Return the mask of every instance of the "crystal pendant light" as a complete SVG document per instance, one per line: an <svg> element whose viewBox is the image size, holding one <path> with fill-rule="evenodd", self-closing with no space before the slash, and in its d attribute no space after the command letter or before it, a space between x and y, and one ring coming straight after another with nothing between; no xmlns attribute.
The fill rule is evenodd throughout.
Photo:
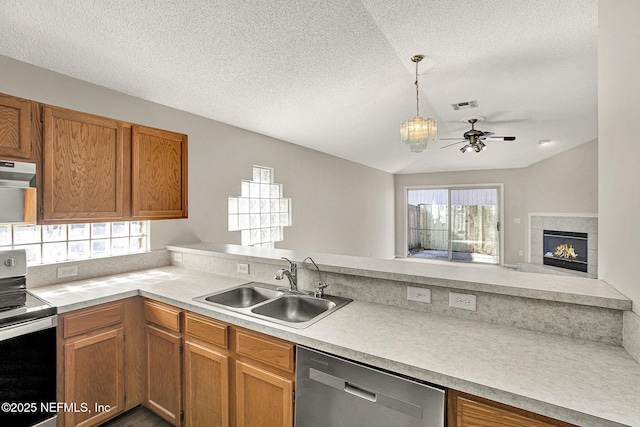
<svg viewBox="0 0 640 427"><path fill-rule="evenodd" d="M403 122L400 129L401 135L401 140L404 144L408 144L411 152L419 153L426 150L428 142L437 139L437 125L435 120L428 117L426 118L420 117L419 110L418 63L425 57L422 55L414 55L411 59L416 65L416 78L415 82L416 90L416 106L417 112L416 117Z"/></svg>

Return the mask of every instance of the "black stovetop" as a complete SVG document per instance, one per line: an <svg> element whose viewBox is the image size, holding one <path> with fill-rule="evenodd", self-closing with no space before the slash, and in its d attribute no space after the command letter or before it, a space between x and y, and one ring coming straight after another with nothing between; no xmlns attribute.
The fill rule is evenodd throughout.
<svg viewBox="0 0 640 427"><path fill-rule="evenodd" d="M56 314L57 311L55 307L26 291L24 295L24 303L17 306L8 307L0 311L0 327L4 327L10 325L24 322L30 320L50 316Z"/></svg>

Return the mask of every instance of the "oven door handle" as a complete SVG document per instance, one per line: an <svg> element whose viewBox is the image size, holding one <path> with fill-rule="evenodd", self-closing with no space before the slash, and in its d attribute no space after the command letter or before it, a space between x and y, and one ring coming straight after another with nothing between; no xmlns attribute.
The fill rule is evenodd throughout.
<svg viewBox="0 0 640 427"><path fill-rule="evenodd" d="M30 333L50 328L57 326L57 315L47 317L26 322L6 327L0 328L0 341L2 341Z"/></svg>

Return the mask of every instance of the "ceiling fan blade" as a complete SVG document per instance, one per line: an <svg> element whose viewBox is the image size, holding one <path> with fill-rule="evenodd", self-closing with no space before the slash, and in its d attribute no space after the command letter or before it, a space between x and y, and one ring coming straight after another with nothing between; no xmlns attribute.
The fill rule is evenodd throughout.
<svg viewBox="0 0 640 427"><path fill-rule="evenodd" d="M467 142L466 140L461 140L463 141L459 141L451 144L445 145L447 146L440 147L441 149L449 147L455 145L462 143Z"/></svg>
<svg viewBox="0 0 640 427"><path fill-rule="evenodd" d="M483 132L483 137L489 137L493 135L495 134L492 132Z"/></svg>
<svg viewBox="0 0 640 427"><path fill-rule="evenodd" d="M487 139L494 140L513 141L517 138L513 136L489 136L491 137L487 137Z"/></svg>

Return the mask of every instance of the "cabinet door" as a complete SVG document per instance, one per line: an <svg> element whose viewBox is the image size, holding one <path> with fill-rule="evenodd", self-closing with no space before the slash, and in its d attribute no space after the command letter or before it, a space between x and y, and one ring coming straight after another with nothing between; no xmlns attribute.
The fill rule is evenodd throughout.
<svg viewBox="0 0 640 427"><path fill-rule="evenodd" d="M236 365L236 414L238 427L250 426L255 427L291 427L293 423L293 381L252 365L237 360Z"/></svg>
<svg viewBox="0 0 640 427"><path fill-rule="evenodd" d="M64 382L65 403L70 406L64 409L64 423L65 427L74 426L92 426L97 425L123 410L124 406L124 338L123 327L100 333L64 345L65 376Z"/></svg>
<svg viewBox="0 0 640 427"><path fill-rule="evenodd" d="M181 396L181 358L180 354L181 336L155 327L150 325L146 325L146 341L147 367L145 389L146 389L145 406L170 423L176 426L180 426Z"/></svg>
<svg viewBox="0 0 640 427"><path fill-rule="evenodd" d="M132 129L132 219L154 219L187 218L187 135L135 125Z"/></svg>
<svg viewBox="0 0 640 427"><path fill-rule="evenodd" d="M187 341L185 345L184 360L185 425L192 427L216 427L229 425L229 358L225 355L203 346Z"/></svg>
<svg viewBox="0 0 640 427"><path fill-rule="evenodd" d="M574 425L516 408L471 395L463 393L453 390L449 390L448 413L448 427L519 427L523 426L532 427L576 427Z"/></svg>
<svg viewBox="0 0 640 427"><path fill-rule="evenodd" d="M123 176L124 172L123 149L123 125L118 121L55 107L46 106L44 110L43 187L43 221L61 222L82 220L91 221L122 219L123 215Z"/></svg>
<svg viewBox="0 0 640 427"><path fill-rule="evenodd" d="M31 122L31 105L30 101L6 95L0 94L0 158L4 159L8 157L22 159L27 159L31 157L31 140L30 136Z"/></svg>

